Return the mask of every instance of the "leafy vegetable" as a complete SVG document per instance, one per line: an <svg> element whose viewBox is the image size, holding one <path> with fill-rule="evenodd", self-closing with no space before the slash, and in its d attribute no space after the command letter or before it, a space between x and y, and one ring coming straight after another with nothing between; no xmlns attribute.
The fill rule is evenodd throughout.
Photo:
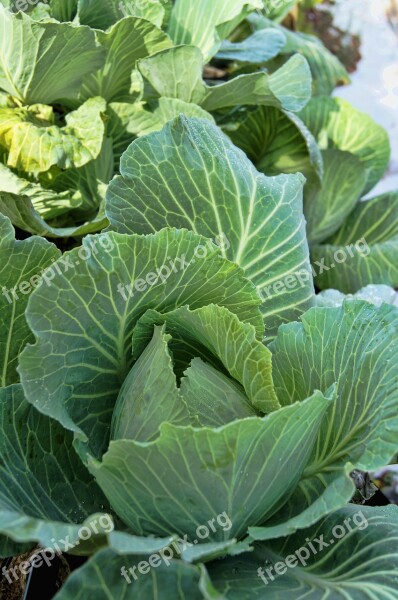
<svg viewBox="0 0 398 600"><path fill-rule="evenodd" d="M329 93L349 79L343 66L317 39L279 25L296 2L161 0L121 2L114 0L50 0L25 7L0 0L0 371L0 558L41 547L49 563L61 552L87 558L57 592L55 599L218 598L393 598L396 585L398 509L354 506L353 470L372 471L390 462L397 452L398 377L395 358L398 351L397 196L396 191L366 199L387 168L390 152L387 133L367 116Z"/></svg>
<svg viewBox="0 0 398 600"><path fill-rule="evenodd" d="M264 302L261 309L266 323L266 334L273 335L281 322L289 321L312 305L313 294L304 224L302 217L302 195L303 180L300 175L285 175L269 179L257 172L246 158L210 123L193 119L189 121L181 117L158 133L152 134L133 143L122 158L119 177L115 178L109 188L107 198L107 215L113 228L122 233L147 233L166 227L186 227L208 237L226 236L228 243L223 249L223 255L240 265L262 294ZM289 278L289 291L288 295L282 282ZM273 288L275 282L282 284Z"/></svg>
<svg viewBox="0 0 398 600"><path fill-rule="evenodd" d="M263 71L244 74L214 86L203 80L205 62L218 51L223 41L250 12L262 5L262 1L238 2L226 8L223 3L207 5L216 18L209 30L204 31L203 6L197 11L196 4L190 0L177 2L172 10L171 2L154 0L144 3L134 0L130 3L81 1L63 4L56 0L51 0L46 4L41 3L26 12L16 11L10 6L0 6L0 28L3 33L0 47L0 206L13 223L29 232L51 237L80 236L105 228L104 201L107 185L117 171L121 155L135 138L157 130L180 113L212 120L210 113L243 104L261 104L297 111L302 109L310 97L310 76L306 60L296 55L279 70L270 74ZM260 59L264 61L277 54L284 43L284 35L276 30L259 34L266 46ZM250 54L258 45L255 39L249 42ZM18 49L22 38L24 50L20 56ZM224 50L231 43L225 39Z"/></svg>

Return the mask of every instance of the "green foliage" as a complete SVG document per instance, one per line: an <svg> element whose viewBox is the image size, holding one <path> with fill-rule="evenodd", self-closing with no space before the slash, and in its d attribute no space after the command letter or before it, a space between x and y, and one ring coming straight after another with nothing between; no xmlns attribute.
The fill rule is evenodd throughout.
<svg viewBox="0 0 398 600"><path fill-rule="evenodd" d="M51 0L20 8L7 0L0 0L0 558L39 547L56 550L67 539L66 552L89 557L56 594L56 600L260 598L392 598L396 589L398 508L357 507L349 503L354 493L352 470L370 471L386 465L396 454L398 433L398 311L392 286L398 287L398 199L396 191L363 200L385 173L391 151L384 129L344 101L329 96L338 84L349 82L344 67L315 38L285 29L280 23L296 2L164 0L140 1ZM316 295L311 260L324 267L315 280L317 288L337 288ZM314 539L328 539L328 550L310 548Z"/></svg>

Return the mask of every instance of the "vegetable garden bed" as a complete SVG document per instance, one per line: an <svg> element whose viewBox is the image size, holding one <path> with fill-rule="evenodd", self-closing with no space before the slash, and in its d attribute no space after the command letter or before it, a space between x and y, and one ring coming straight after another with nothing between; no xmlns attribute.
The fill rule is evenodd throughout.
<svg viewBox="0 0 398 600"><path fill-rule="evenodd" d="M389 134L369 116L331 93L350 78L344 66L316 37L294 30L296 1L262 0L50 0L46 2L0 0L0 562L0 598L71 600L189 599L390 600L398 594L398 508L380 490L398 450L398 306L398 190L368 198L390 164Z"/></svg>

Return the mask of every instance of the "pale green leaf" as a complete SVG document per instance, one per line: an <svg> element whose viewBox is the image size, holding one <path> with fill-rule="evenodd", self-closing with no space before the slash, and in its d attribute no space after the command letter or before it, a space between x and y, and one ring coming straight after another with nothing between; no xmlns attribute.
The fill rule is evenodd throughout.
<svg viewBox="0 0 398 600"><path fill-rule="evenodd" d="M23 11L28 14L31 19L38 21L51 20L52 18L51 9L49 5L43 2L39 1L32 5L28 5L27 9Z"/></svg>
<svg viewBox="0 0 398 600"><path fill-rule="evenodd" d="M185 46L176 46L172 48L161 51L147 58L140 60L138 67L141 73L151 85L158 95L181 100L190 103L200 104L206 94L206 88L202 80L203 60L199 47L189 45Z"/></svg>
<svg viewBox="0 0 398 600"><path fill-rule="evenodd" d="M200 48L204 58L204 62L208 62L219 50L222 39L226 38L241 21L253 10L262 8L263 4L261 0L230 0L226 2L222 0L203 0L199 2L195 0L175 0L169 26L169 33L175 44L192 44Z"/></svg>
<svg viewBox="0 0 398 600"><path fill-rule="evenodd" d="M55 194L63 195L68 193L70 199L69 210L74 208L76 201L76 208L71 213L70 217L71 223L78 223L85 219L89 220L94 218L104 200L107 187L114 173L113 139L108 138L104 138L101 151L97 158L80 168L74 168L56 173L53 178L48 184L50 186L47 191L54 190ZM33 204L43 217L48 218L44 211L39 209L38 201ZM47 210L52 206L45 206Z"/></svg>
<svg viewBox="0 0 398 600"><path fill-rule="evenodd" d="M247 542L236 543L238 542L234 539L220 542L206 542L195 545L191 545L181 551L181 558L187 562L194 563L207 562L222 557L230 555L235 555L246 552L251 548Z"/></svg>
<svg viewBox="0 0 398 600"><path fill-rule="evenodd" d="M67 227L59 227L51 225L45 221L33 205L38 203L30 199L28 190L28 195L24 196L18 196L10 193L0 192L0 212L7 216L15 226L32 233L46 237L66 237L84 235L102 230L108 225L108 221L105 215L104 204L100 205L98 212L91 220L80 224ZM35 200L43 200L43 196L40 197ZM48 196L45 200L52 197ZM61 205L62 213L64 210ZM67 193L67 198L69 197L69 193Z"/></svg>
<svg viewBox="0 0 398 600"><path fill-rule="evenodd" d="M24 196L29 197L33 207L43 218L55 218L79 206L80 202L79 198L73 198L69 192L57 192L51 189L47 189L43 187L38 183L34 183L19 176L0 162L0 200L1 212L9 217L15 225L25 229L24 225L21 227L22 221L18 212L15 213L16 221L14 218L12 206L13 202L18 201L22 207L26 204L25 198L19 198ZM42 233L33 229L32 232L37 233ZM14 201L9 199L14 197Z"/></svg>
<svg viewBox="0 0 398 600"><path fill-rule="evenodd" d="M251 405L262 412L267 413L280 407L275 394L272 378L271 353L256 337L256 329L250 324L241 322L238 317L224 307L211 305L192 310L185 306L163 315L151 310L147 311L137 323L133 336L133 354L139 357L151 339L154 324L166 324L166 331L172 335L170 345L175 365L179 371L183 371L194 357L200 357L213 363L216 368L220 367L241 385ZM185 400L189 405L189 399L186 395Z"/></svg>
<svg viewBox="0 0 398 600"><path fill-rule="evenodd" d="M221 47L215 58L224 60L254 63L261 63L269 60L278 54L285 45L286 39L284 35L281 31L273 30L261 30L254 33L241 42L235 43L225 40L221 45Z"/></svg>
<svg viewBox="0 0 398 600"><path fill-rule="evenodd" d="M344 66L332 52L330 52L320 40L314 36L296 31L292 31L270 20L270 19L255 13L249 16L250 25L255 32L262 31L273 31L284 35L286 42L278 57L267 65L272 70L282 65L293 54L298 53L305 57L308 62L311 72L313 80L313 94L318 96L323 95L327 96L332 93L336 86L350 83L350 78Z"/></svg>
<svg viewBox="0 0 398 600"><path fill-rule="evenodd" d="M283 20L283 19L292 9L298 2L300 0L263 0L263 4L264 6L261 12L270 19L273 19L278 22Z"/></svg>
<svg viewBox="0 0 398 600"><path fill-rule="evenodd" d="M193 358L182 379L180 389L185 400L192 418L196 418L200 425L212 427L217 427L238 419L256 416L256 412L239 385L210 364L205 362L199 358Z"/></svg>
<svg viewBox="0 0 398 600"><path fill-rule="evenodd" d="M323 291L316 296L316 300L317 306L328 306L330 307L341 306L346 298L351 299L355 298L361 300L365 300L377 306L381 306L382 303L392 304L396 304L397 300L397 294L394 288L382 284L378 285L369 284L354 294L350 294L346 295L334 289L330 289Z"/></svg>
<svg viewBox="0 0 398 600"><path fill-rule="evenodd" d="M146 135L152 132L160 129L170 121L182 114L188 117L204 119L214 122L213 117L199 106L195 104L186 102L173 98L164 98L159 98L157 105L153 110L150 125L137 131L137 136Z"/></svg>
<svg viewBox="0 0 398 600"><path fill-rule="evenodd" d="M202 104L203 108L209 111L213 111L238 105L261 105L273 106L294 112L299 111L306 105L311 96L311 74L306 60L301 55L295 55L279 69L271 75L264 72L240 75L227 82L208 87L208 92Z"/></svg>
<svg viewBox="0 0 398 600"><path fill-rule="evenodd" d="M299 174L268 178L256 171L250 161L212 124L202 120L181 117L164 127L161 132L151 134L134 142L125 153L121 162L121 176L112 180L107 193L107 215L113 228L121 232L151 233L167 226L186 227L208 237L216 237L223 242L223 255L241 266L263 295L262 311L266 326L266 335L274 335L280 323L293 320L313 304L313 289L302 208L303 177ZM284 283L288 278L290 288L286 289Z"/></svg>
<svg viewBox="0 0 398 600"><path fill-rule="evenodd" d="M200 104L205 110L213 111L242 104L247 105L256 105L260 104L279 107L288 110L297 111L302 109L308 101L311 95L311 76L305 59L299 56L293 57L278 71L270 75L264 72L241 75L226 82L213 85L206 85L202 79L203 61L200 51L196 46L180 45L157 53L141 61L138 65L141 73L150 84L152 89L160 96L166 96Z"/></svg>
<svg viewBox="0 0 398 600"><path fill-rule="evenodd" d="M64 23L49 23L33 21L30 17L20 11L16 16L0 6L0 87L24 103L29 105L40 103L48 105L63 101L75 105L84 76L102 67L106 51L97 44L94 32L87 27L80 27Z"/></svg>
<svg viewBox="0 0 398 600"><path fill-rule="evenodd" d="M109 102L120 102L131 101L132 73L138 60L151 54L171 46L171 40L163 31L152 23L141 18L129 17L118 22L106 32L96 31L97 42L106 50L105 62L98 71L85 75L81 92L81 98L89 98L93 96L101 96Z"/></svg>
<svg viewBox="0 0 398 600"><path fill-rule="evenodd" d="M196 104L189 103L173 98L161 97L158 101L150 105L139 102L133 104L123 103L111 103L108 107L107 115L109 119L107 123L107 134L111 136L115 163L115 170L118 170L121 156L128 146L138 137L149 134L162 128L166 123L182 114L191 117L206 119L214 122L213 117ZM110 181L111 177L107 180Z"/></svg>
<svg viewBox="0 0 398 600"><path fill-rule="evenodd" d="M137 360L124 381L113 412L111 428L111 439L129 439L139 441L151 441L158 436L160 427L163 422L171 422L177 425L190 425L190 419L187 407L178 389L175 375L173 371L173 364L168 347L169 335L164 334L164 327L154 326L152 339Z"/></svg>
<svg viewBox="0 0 398 600"><path fill-rule="evenodd" d="M216 429L205 428L179 427L163 423L159 439L146 443L123 440L111 441L108 452L102 457L102 463L89 458L89 468L119 516L136 532L156 535L183 534L193 543L200 538L197 528L212 518L221 517L221 523L208 528L207 542L223 541L244 536L248 526L262 523L276 511L281 502L298 481L311 453L320 423L331 402L318 392L306 401L282 408L261 419L256 417L236 421ZM289 476L280 476L287 470Z"/></svg>
<svg viewBox="0 0 398 600"><path fill-rule="evenodd" d="M155 538L151 536L139 537L123 531L115 531L115 530L109 533L108 540L109 546L120 554L132 555L151 554L169 546L174 541L175 537L159 538Z"/></svg>
<svg viewBox="0 0 398 600"><path fill-rule="evenodd" d="M48 170L53 166L57 166L63 169L74 167L80 167L97 158L101 150L104 134L104 125L101 116L107 106L102 98L91 98L76 110L66 115L64 127L58 125L52 107L41 105L34 105L27 108L6 108L0 109L0 144L8 150L7 165L18 170L36 174Z"/></svg>

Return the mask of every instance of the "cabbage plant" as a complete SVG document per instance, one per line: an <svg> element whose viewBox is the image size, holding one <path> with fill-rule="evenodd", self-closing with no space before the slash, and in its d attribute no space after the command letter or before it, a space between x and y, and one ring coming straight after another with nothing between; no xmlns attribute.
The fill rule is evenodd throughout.
<svg viewBox="0 0 398 600"><path fill-rule="evenodd" d="M117 0L0 0L0 559L28 553L46 569L60 552L85 558L54 597L58 600L145 599L386 599L395 598L398 564L398 509L355 505L357 471L374 471L391 461L397 452L398 376L396 370L398 315L393 287L398 287L396 192L367 199L387 168L391 150L386 131L346 102L329 96L337 85L350 81L342 64L313 37L285 29L280 23L296 2L249 0L133 0L121 3ZM12 586L24 572L2 566L1 578ZM351 247L349 261L336 259ZM315 289L336 288L317 295Z"/></svg>
<svg viewBox="0 0 398 600"><path fill-rule="evenodd" d="M335 307L315 305L302 209L303 176L292 174L269 177L256 171L249 159L213 124L205 120L180 117L162 129L134 142L122 158L120 175L110 185L106 200L109 230L84 237L82 245L60 255L54 245L38 236L16 242L10 219L0 216L3 294L1 361L2 365L0 463L0 554L5 557L39 545L50 558L60 549L89 559L69 577L55 598L281 598L392 598L396 588L398 512L395 506L380 509L349 504L356 488L350 475L354 469L373 470L389 462L396 452L398 392L396 367L398 314L396 306L355 297L341 300ZM275 278L284 279L305 272L296 286L267 302L258 295ZM27 281L33 289L27 302ZM33 278L38 264L40 281Z"/></svg>
<svg viewBox="0 0 398 600"><path fill-rule="evenodd" d="M196 2L180 0L172 7L171 0L132 1L96 0L33 2L0 0L0 208L20 229L48 237L80 236L101 230L107 225L104 202L107 185L117 171L121 155L135 138L161 128L167 121L180 114L213 120L212 114L241 104L274 106L291 111L301 111L312 94L310 71L304 57L297 54L279 69L268 71L261 68L215 86L203 79L203 68L222 48L223 42L251 12L262 7L262 0L235 0L227 5L220 1L208 3L206 10ZM261 63L278 54L286 41L282 32L260 32ZM249 39L249 54L257 47Z"/></svg>
<svg viewBox="0 0 398 600"><path fill-rule="evenodd" d="M104 204L108 183L119 170L119 160L132 141L155 131L180 114L215 122L247 155L259 171L269 176L300 172L308 179L304 191L304 208L313 264L324 260L326 266L316 274L316 288L334 287L350 294L371 283L398 286L395 217L397 203L396 192L376 196L365 206L362 201L380 180L389 165L390 149L387 133L371 119L346 102L329 97L337 85L350 82L344 67L315 37L286 29L279 23L294 3L266 2L259 0L241 0L200 3L193 0L132 1L96 0L33 2L0 0L0 25L3 32L0 44L0 208L19 229L47 237L78 237L102 230L108 223ZM336 255L361 238L366 240L371 253L365 264L361 256L351 257L334 269ZM20 54L19 39L27 40ZM373 221L381 222L376 232L372 227Z"/></svg>

